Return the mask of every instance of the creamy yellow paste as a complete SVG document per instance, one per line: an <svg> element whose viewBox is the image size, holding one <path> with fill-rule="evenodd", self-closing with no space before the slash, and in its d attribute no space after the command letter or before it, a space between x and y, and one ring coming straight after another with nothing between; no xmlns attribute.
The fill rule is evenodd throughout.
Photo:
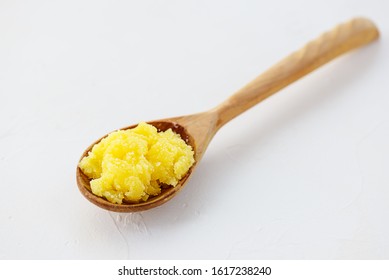
<svg viewBox="0 0 389 280"><path fill-rule="evenodd" d="M176 186L178 182L188 171L194 162L194 153L192 147L185 142L181 137L170 129L159 133L154 126L141 122L137 127L127 130L121 130L113 132L103 139L97 144L93 146L92 150L80 161L79 166L84 173L92 179L90 183L92 191L95 195L106 198L109 202L120 204L125 200L131 202L145 201L151 196L158 195L161 191L161 184Z"/></svg>

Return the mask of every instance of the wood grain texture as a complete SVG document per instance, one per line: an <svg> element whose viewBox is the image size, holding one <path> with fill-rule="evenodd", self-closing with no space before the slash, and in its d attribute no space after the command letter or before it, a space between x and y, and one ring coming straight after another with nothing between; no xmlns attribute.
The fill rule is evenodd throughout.
<svg viewBox="0 0 389 280"><path fill-rule="evenodd" d="M351 50L362 46L373 41L378 38L379 33L373 22L364 18L355 18L347 22L339 25L306 44L305 46L291 54L260 75L216 108L219 115L218 127L222 126L230 120L271 95L314 70L333 59Z"/></svg>
<svg viewBox="0 0 389 280"><path fill-rule="evenodd" d="M90 180L78 167L76 175L78 187L82 194L91 202L98 206L111 211L122 212L131 212L142 211L156 207L168 201L183 188L201 159L214 135L225 124L232 119L266 98L295 81L333 59L353 49L360 47L373 41L378 38L379 34L378 30L370 20L363 18L356 18L341 24L310 42L302 48L283 59L244 87L218 106L206 112L190 115L147 122L164 131L170 128L179 134L186 142L192 146L195 152L195 164L181 180L176 187L164 189L160 195L151 198L145 202L116 204L111 203L104 199L93 194L90 188ZM81 158L85 156L90 151L94 144L98 143L103 137L86 149ZM134 125L122 129L133 128Z"/></svg>

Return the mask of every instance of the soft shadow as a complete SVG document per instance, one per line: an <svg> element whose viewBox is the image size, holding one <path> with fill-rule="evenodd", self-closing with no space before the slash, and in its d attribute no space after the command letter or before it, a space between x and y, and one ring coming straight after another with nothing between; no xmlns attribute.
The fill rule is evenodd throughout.
<svg viewBox="0 0 389 280"><path fill-rule="evenodd" d="M328 102L342 94L342 92L354 82L364 77L368 71L374 64L379 63L380 52L384 51L379 43L376 42L371 45L349 53L324 66L311 74L310 82L305 84L300 84L300 92L291 92L299 96L297 101L290 104L287 109L278 111L272 116L265 121L260 122L258 126L241 126L234 136L237 139L229 139L228 142L237 143L244 137L248 140L244 143L250 146L254 150L262 149L258 139L265 140L268 138L276 137L277 133L307 115L311 110L316 110ZM232 174L234 166L226 163L226 155L213 153L212 156L205 156L185 188L175 197L164 205L141 213L145 223L149 226L151 232L153 227L180 227L185 223L192 222L200 217L195 210L201 208L202 212L206 212L209 208L203 200L206 195L198 195L199 192L205 194L211 183L207 184L202 183L212 174L219 173ZM243 159L248 156L249 150L242 150L242 153L236 155L238 160ZM212 188L220 188L224 186L212 184ZM298 82L301 83L304 77ZM209 202L216 198L212 198Z"/></svg>

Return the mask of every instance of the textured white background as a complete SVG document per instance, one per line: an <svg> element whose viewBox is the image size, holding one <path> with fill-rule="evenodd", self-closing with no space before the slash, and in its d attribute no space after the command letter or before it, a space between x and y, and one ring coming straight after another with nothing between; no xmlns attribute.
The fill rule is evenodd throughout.
<svg viewBox="0 0 389 280"><path fill-rule="evenodd" d="M389 6L386 0L356 1L337 0L315 1L303 0L283 1L22 1L0 0L0 259L7 259L376 259L389 259L389 42ZM217 134L192 179L180 194L162 207L137 214L116 214L97 208L80 195L75 182L76 164L83 150L93 141L112 130L142 121L203 111L216 105L281 58L331 27L356 15L364 15L374 20L380 28L382 37L378 42L342 57L289 87L229 123Z"/></svg>

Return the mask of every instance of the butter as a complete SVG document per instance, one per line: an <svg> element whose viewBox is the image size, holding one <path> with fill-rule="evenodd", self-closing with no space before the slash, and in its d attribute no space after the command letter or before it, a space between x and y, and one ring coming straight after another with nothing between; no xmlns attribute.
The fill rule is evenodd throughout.
<svg viewBox="0 0 389 280"><path fill-rule="evenodd" d="M192 147L185 142L178 134L169 129L163 132L158 132L154 126L141 122L137 127L127 130L119 130L111 133L97 144L93 146L92 150L80 161L79 166L85 175L92 179L90 183L92 192L96 195L104 198L113 203L121 204L124 200L130 202L146 201L151 196L158 195L161 191L161 184L165 185L176 186L179 181L189 170L194 163L194 153Z"/></svg>

